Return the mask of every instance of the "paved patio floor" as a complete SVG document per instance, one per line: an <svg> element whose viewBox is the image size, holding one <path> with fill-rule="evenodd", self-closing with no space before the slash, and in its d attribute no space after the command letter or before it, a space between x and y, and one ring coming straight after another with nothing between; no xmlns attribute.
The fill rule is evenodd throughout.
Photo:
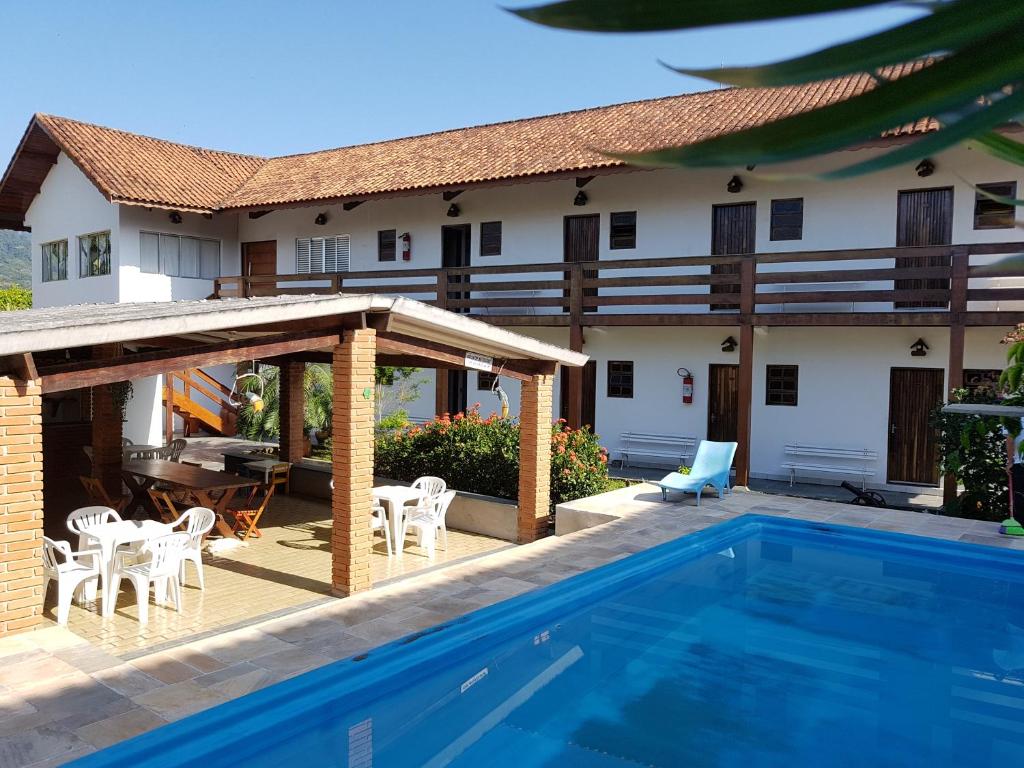
<svg viewBox="0 0 1024 768"><path fill-rule="evenodd" d="M1024 555L1024 541L997 536L995 524L944 518L921 513L867 509L821 501L737 492L723 500L707 499L698 510L692 500L664 503L652 486L640 485L618 491L609 504L621 517L602 526L505 550L342 600L331 599L301 611L126 661L66 629L55 627L0 640L0 768L54 765L311 669L482 607L548 584L748 512L833 522L1017 549Z"/></svg>

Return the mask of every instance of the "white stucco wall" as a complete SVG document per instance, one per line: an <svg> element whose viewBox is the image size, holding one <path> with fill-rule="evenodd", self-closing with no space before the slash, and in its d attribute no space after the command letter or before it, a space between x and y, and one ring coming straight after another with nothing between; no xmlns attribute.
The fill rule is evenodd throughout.
<svg viewBox="0 0 1024 768"><path fill-rule="evenodd" d="M117 301L118 232L117 221L117 207L106 200L88 179L67 156L61 153L41 186L41 190L28 209L25 220L31 231L33 306L46 307L80 303ZM102 231L111 231L111 275L79 278L78 236ZM68 280L42 282L41 244L63 239L68 241Z"/></svg>

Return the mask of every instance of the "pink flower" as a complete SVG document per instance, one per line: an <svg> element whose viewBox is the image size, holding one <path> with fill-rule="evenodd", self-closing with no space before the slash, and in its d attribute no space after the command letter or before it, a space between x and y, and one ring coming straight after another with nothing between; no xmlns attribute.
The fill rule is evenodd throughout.
<svg viewBox="0 0 1024 768"><path fill-rule="evenodd" d="M571 473L569 469L563 469L563 475L565 476L569 476Z"/></svg>

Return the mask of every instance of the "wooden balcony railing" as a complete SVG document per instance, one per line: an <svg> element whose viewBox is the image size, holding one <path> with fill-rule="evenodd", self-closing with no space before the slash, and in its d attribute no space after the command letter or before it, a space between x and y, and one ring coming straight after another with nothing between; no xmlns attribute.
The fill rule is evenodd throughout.
<svg viewBox="0 0 1024 768"><path fill-rule="evenodd" d="M1024 253L1024 242L769 253L731 256L705 256L607 260L579 263L552 262L431 269L399 269L338 273L225 277L216 280L216 298L287 294L373 293L402 295L497 323L513 325L610 325L737 324L737 313L759 324L845 324L1000 325L1024 319L1024 263L992 265L994 255Z"/></svg>

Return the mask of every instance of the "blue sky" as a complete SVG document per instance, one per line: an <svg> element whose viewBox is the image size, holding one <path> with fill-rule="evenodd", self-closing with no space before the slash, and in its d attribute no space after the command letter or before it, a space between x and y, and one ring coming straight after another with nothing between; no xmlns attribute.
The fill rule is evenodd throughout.
<svg viewBox="0 0 1024 768"><path fill-rule="evenodd" d="M198 145L266 155L286 154L709 88L711 84L673 74L657 64L657 59L690 66L755 63L807 51L911 17L905 7L856 12L772 25L748 25L674 34L602 35L549 30L518 20L490 0L294 0L285 3L262 0L123 0L23 2L0 0L0 29L5 30L3 56L10 64L0 110L0 168L10 157L33 111L43 111ZM528 6L530 0L504 0L509 5Z"/></svg>

